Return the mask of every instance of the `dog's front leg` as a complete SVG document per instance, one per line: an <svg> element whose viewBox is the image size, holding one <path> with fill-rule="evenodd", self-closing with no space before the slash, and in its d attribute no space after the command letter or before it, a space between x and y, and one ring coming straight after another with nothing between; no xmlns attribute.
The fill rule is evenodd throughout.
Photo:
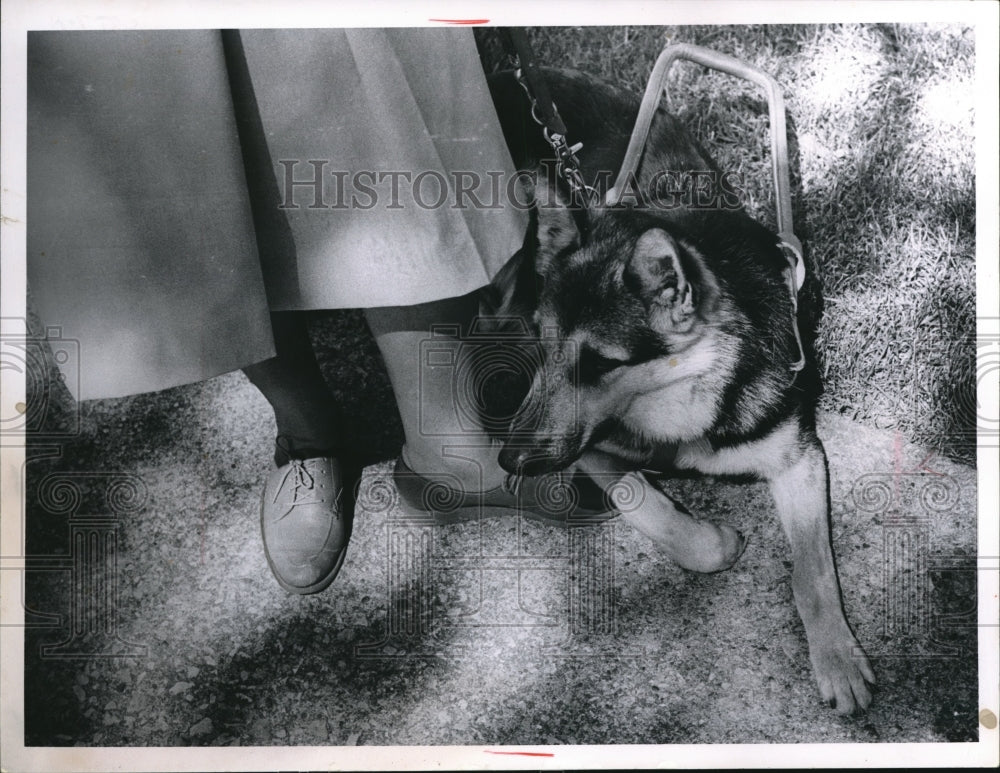
<svg viewBox="0 0 1000 773"><path fill-rule="evenodd" d="M769 478L770 486L783 527L791 544L794 568L792 581L794 598L807 634L811 661L822 697L844 715L867 708L872 699L867 682L874 683L874 674L844 615L830 537L828 497L828 477L825 455L817 439L813 438L795 464Z"/></svg>
<svg viewBox="0 0 1000 773"><path fill-rule="evenodd" d="M742 553L746 545L746 538L730 526L697 519L654 486L640 473L636 472L609 455L596 451L588 451L577 463L577 467L593 477L604 489L613 502L620 492L627 492L628 506L622 508L622 518L651 540L670 559L685 569L706 573L721 571L730 568Z"/></svg>

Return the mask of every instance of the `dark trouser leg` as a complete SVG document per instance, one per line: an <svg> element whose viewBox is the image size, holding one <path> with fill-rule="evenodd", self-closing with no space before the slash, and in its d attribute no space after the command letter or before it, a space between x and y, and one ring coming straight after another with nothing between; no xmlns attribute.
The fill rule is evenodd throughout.
<svg viewBox="0 0 1000 773"><path fill-rule="evenodd" d="M314 355L304 314L293 312L272 312L271 318L277 356L243 369L248 378L270 403L275 415L278 437L275 460L279 466L288 463L290 456L299 459L334 455L343 442L341 413L326 384Z"/></svg>

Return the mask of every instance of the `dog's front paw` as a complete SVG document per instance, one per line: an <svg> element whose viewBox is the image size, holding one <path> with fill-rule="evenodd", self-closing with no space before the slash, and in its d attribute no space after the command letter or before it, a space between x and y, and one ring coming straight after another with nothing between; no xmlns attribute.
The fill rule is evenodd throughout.
<svg viewBox="0 0 1000 773"><path fill-rule="evenodd" d="M729 525L695 520L684 514L684 517L691 522L680 524L681 528L665 529L651 528L645 532L665 555L684 569L701 573L716 573L731 568L743 553L747 544L747 537Z"/></svg>
<svg viewBox="0 0 1000 773"><path fill-rule="evenodd" d="M718 572L730 568L740 557L747 545L747 538L731 526L696 518L683 506L643 479L640 484L644 487L645 495L640 506L623 513L623 518L652 540L665 555L682 567L689 570L704 573Z"/></svg>
<svg viewBox="0 0 1000 773"><path fill-rule="evenodd" d="M849 633L810 645L810 656L816 678L822 698L839 713L847 715L861 712L868 708L872 700L870 685L875 685L875 676L867 657L853 635Z"/></svg>
<svg viewBox="0 0 1000 773"><path fill-rule="evenodd" d="M746 548L747 538L740 532L726 524L717 524L706 521L698 521L698 529L694 532L695 538L689 544L671 545L669 549L673 560L685 569L703 573L713 573L729 569L734 565Z"/></svg>

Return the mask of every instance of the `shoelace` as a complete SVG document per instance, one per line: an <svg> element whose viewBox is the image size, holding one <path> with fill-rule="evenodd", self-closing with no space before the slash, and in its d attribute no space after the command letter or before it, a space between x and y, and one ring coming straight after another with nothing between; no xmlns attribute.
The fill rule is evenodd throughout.
<svg viewBox="0 0 1000 773"><path fill-rule="evenodd" d="M286 511L274 521L280 521L290 513L298 505L321 504L322 500L315 497L315 478L308 470L304 460L292 459L287 470L281 480L273 497L272 504L276 504L290 476L293 476L291 503ZM309 499L309 495L300 495L304 490L313 493L313 497Z"/></svg>

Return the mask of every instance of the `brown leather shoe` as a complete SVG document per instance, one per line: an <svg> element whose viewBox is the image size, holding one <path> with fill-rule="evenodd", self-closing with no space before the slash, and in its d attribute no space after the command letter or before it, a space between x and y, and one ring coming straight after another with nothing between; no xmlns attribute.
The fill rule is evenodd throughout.
<svg viewBox="0 0 1000 773"><path fill-rule="evenodd" d="M353 518L353 476L347 476L341 462L328 456L294 461L275 469L269 476L264 491L261 509L261 525L265 554L272 572L283 589L295 594L310 594L322 591L334 580L343 562L350 537Z"/></svg>

